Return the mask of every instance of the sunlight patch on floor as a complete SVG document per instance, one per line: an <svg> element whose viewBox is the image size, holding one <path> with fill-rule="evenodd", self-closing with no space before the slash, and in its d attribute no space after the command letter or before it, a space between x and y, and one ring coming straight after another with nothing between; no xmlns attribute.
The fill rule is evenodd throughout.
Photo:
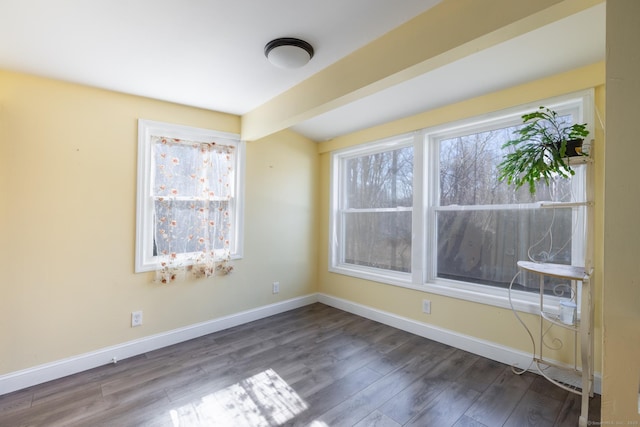
<svg viewBox="0 0 640 427"><path fill-rule="evenodd" d="M174 427L219 426L250 427L269 427L278 426L283 424L308 408L307 404L273 369L269 369L223 389L205 396L200 401L169 411Z"/></svg>

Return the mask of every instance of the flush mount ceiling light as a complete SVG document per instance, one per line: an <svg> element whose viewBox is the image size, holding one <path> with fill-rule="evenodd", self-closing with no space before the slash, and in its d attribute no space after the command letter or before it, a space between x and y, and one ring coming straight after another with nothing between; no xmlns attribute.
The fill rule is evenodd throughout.
<svg viewBox="0 0 640 427"><path fill-rule="evenodd" d="M279 38L271 41L265 45L264 51L265 55L270 62L277 67L291 69L302 67L307 64L314 54L313 48L308 42L295 38Z"/></svg>

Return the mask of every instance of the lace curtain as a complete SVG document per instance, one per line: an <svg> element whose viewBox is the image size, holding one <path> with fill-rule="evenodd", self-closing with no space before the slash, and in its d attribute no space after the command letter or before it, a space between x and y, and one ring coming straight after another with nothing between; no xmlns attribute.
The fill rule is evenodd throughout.
<svg viewBox="0 0 640 427"><path fill-rule="evenodd" d="M156 280L163 283L170 282L181 276L208 277L218 274L229 274L233 268L230 264L230 234L232 227L230 207L233 202L234 184L235 147L221 144L196 142L163 137L152 137L154 155L152 168L155 230L154 243L154 254L158 260Z"/></svg>

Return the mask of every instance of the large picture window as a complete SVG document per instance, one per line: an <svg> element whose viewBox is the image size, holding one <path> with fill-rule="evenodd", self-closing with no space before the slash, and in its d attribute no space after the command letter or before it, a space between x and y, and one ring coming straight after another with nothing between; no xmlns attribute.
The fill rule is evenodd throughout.
<svg viewBox="0 0 640 427"><path fill-rule="evenodd" d="M585 122L585 111L591 111L591 92L586 92L571 97L542 101L537 105L516 108L499 115L494 114L349 148L334 152L332 156L332 176L330 270L338 273L500 305L506 306L506 291L517 272L517 260L528 260L578 265L583 265L585 254L585 207L578 203L566 206L566 202L583 202L586 197L586 166L578 161L571 165L576 174L570 179L554 179L549 185L541 184L533 196L525 186L517 190L498 179L498 166L505 153L503 145L521 125L521 115L544 104L558 111L567 123ZM512 285L521 299L533 301L539 285L538 279L521 273ZM545 285L547 293L562 297L563 282L551 278Z"/></svg>

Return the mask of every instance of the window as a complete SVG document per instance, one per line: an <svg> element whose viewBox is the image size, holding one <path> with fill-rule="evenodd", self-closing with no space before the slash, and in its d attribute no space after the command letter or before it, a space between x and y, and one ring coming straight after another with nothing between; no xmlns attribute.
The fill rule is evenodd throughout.
<svg viewBox="0 0 640 427"><path fill-rule="evenodd" d="M547 105L559 112L567 122L584 122L584 111L591 108L591 92L586 92L562 99L540 101L538 105L527 106L496 114L417 132L338 151L332 154L332 182L330 260L330 271L502 306L507 304L507 289L516 274L518 260L531 260L583 265L585 254L585 206L550 207L549 202L580 202L586 200L586 166L579 164L572 165L575 174L570 180L559 179L548 185L539 185L534 197L525 186L517 191L497 179L497 166L504 154L502 147L521 123L521 115L542 105ZM533 302L538 289L538 278L520 274L513 285L519 300ZM568 284L552 278L545 285L546 292L554 296L564 296Z"/></svg>
<svg viewBox="0 0 640 427"><path fill-rule="evenodd" d="M406 281L411 271L412 242L413 164L414 153L413 136L396 138L388 143L381 143L362 149L350 150L333 160L339 163L337 167L339 187L335 195L338 206L336 212L338 219L335 223L335 237L338 241L334 257L334 265L340 269L377 276L381 270L387 275Z"/></svg>
<svg viewBox="0 0 640 427"><path fill-rule="evenodd" d="M583 223L584 207L571 207L548 209L541 207L543 201L572 202L584 200L584 165L571 166L577 174L570 180L559 178L549 185L539 184L533 197L526 186L517 191L497 179L497 165L501 162L503 154L502 145L510 139L520 123L519 116L500 120L493 120L485 126L454 129L446 132L430 134L427 138L431 151L431 168L438 171L437 190L432 193L428 211L429 223L435 232L428 238L434 253L430 279L435 282L442 279L450 280L449 286L454 286L456 282L473 283L507 289L516 272L518 260L529 260L562 264L582 263L584 258L582 233L576 233L576 225ZM522 273L514 285L515 290L538 293L538 279ZM558 279L550 279L546 284L548 293L560 296L569 289ZM579 110L565 107L561 109L565 120L572 122Z"/></svg>
<svg viewBox="0 0 640 427"><path fill-rule="evenodd" d="M162 256L167 256L184 266L197 264L203 254L210 254L218 260L228 256L235 258L241 257L242 201L242 188L241 175L243 163L243 145L237 135L139 119L137 217L135 272L158 270Z"/></svg>

